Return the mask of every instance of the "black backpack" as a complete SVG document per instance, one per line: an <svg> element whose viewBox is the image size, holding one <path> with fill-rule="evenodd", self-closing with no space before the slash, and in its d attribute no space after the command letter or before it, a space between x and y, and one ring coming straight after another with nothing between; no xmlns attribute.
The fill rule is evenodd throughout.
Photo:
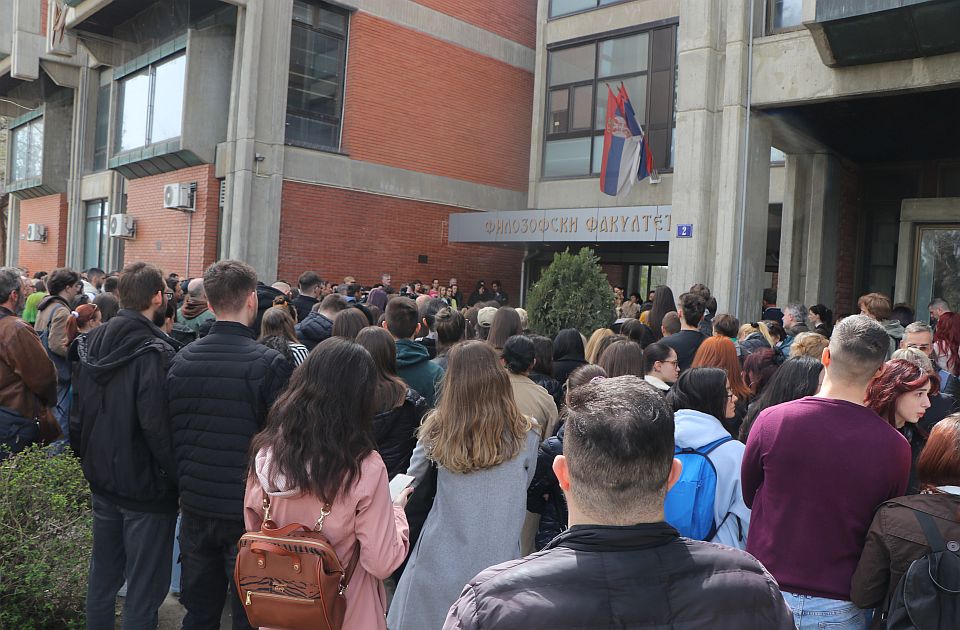
<svg viewBox="0 0 960 630"><path fill-rule="evenodd" d="M932 551L912 562L901 579L889 603L886 618L886 630L937 630L960 627L960 542L951 540L945 542L932 517L928 514L913 510Z"/></svg>

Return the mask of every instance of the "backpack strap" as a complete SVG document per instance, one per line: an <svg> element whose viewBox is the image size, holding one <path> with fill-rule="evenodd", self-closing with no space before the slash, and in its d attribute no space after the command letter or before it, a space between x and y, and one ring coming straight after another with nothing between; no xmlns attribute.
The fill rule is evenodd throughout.
<svg viewBox="0 0 960 630"><path fill-rule="evenodd" d="M728 442L733 440L732 436L728 435L724 437L707 444L703 446L696 450L702 454L707 455L720 446Z"/></svg>
<svg viewBox="0 0 960 630"><path fill-rule="evenodd" d="M934 552L941 552L946 551L946 545L944 540L932 517L926 513L914 510L914 514L918 521L923 531L929 545Z"/></svg>

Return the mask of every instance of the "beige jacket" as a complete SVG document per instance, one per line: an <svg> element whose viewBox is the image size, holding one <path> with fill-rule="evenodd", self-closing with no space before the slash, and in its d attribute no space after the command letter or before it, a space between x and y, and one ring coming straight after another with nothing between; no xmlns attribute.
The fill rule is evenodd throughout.
<svg viewBox="0 0 960 630"><path fill-rule="evenodd" d="M535 419L539 425L541 440L554 434L558 420L558 413L556 404L550 394L542 387L525 376L510 373L509 376L516 403L521 413Z"/></svg>
<svg viewBox="0 0 960 630"><path fill-rule="evenodd" d="M37 319L34 327L38 334L42 334L49 326L50 330L48 341L50 350L61 357L66 358L68 345L66 328L66 324L71 315L72 310L63 298L56 296L48 296L43 299L38 307Z"/></svg>

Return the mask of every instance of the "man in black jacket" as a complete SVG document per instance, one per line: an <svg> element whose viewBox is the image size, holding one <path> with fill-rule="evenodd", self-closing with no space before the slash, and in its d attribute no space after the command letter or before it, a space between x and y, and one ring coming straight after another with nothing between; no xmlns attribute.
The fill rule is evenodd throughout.
<svg viewBox="0 0 960 630"><path fill-rule="evenodd" d="M306 319L299 322L296 326L296 334L301 343L311 350L318 344L332 335L333 319L337 313L349 307L344 297L339 294L331 294L324 298L317 309L311 312Z"/></svg>
<svg viewBox="0 0 960 630"><path fill-rule="evenodd" d="M172 552L177 510L176 466L173 455L165 379L174 351L158 324L162 324L166 308L166 286L160 269L143 262L126 266L119 280L121 310L113 319L87 334L74 386L79 391L75 422L79 435L78 455L92 492L93 522L93 546L86 604L87 628L114 628L116 595L126 577L127 589L123 613L123 628L157 627L158 610L167 593L170 581Z"/></svg>
<svg viewBox="0 0 960 630"><path fill-rule="evenodd" d="M681 465L674 457L674 424L671 411L660 395L636 376L623 376L585 385L571 394L566 419L565 454L556 457L553 467L568 503L570 528L538 553L484 570L467 585L447 617L444 629L508 629L639 628L652 629L683 628L794 630L793 618L774 580L757 561L743 551L681 537L664 519L663 502L667 489L680 477Z"/></svg>
<svg viewBox="0 0 960 630"><path fill-rule="evenodd" d="M324 282L315 271L306 271L300 275L298 282L299 294L292 302L297 312L298 322L302 322L309 316L316 304L318 304L322 293Z"/></svg>
<svg viewBox="0 0 960 630"><path fill-rule="evenodd" d="M208 335L184 348L173 361L167 380L181 500L180 548L182 569L181 602L187 609L183 629L219 629L221 613L232 578L237 542L244 531L243 502L251 438L263 428L270 407L286 385L292 371L289 363L280 353L256 342L250 327L258 312L258 285L255 270L242 262L226 260L212 264L204 273L204 285L210 307L218 317ZM249 628L242 602L232 593L233 629Z"/></svg>

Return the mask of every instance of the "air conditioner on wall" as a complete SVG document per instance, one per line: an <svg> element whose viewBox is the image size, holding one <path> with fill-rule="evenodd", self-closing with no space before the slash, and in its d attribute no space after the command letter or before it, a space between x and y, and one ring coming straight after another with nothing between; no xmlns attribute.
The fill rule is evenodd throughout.
<svg viewBox="0 0 960 630"><path fill-rule="evenodd" d="M194 210L194 186L191 184L176 183L164 185L164 202L163 207L181 210Z"/></svg>
<svg viewBox="0 0 960 630"><path fill-rule="evenodd" d="M135 234L135 220L130 214L110 214L109 231L109 236L114 237L128 239L134 238Z"/></svg>
<svg viewBox="0 0 960 630"><path fill-rule="evenodd" d="M39 224L28 224L27 228L26 239L28 241L45 241L47 232L46 226Z"/></svg>

